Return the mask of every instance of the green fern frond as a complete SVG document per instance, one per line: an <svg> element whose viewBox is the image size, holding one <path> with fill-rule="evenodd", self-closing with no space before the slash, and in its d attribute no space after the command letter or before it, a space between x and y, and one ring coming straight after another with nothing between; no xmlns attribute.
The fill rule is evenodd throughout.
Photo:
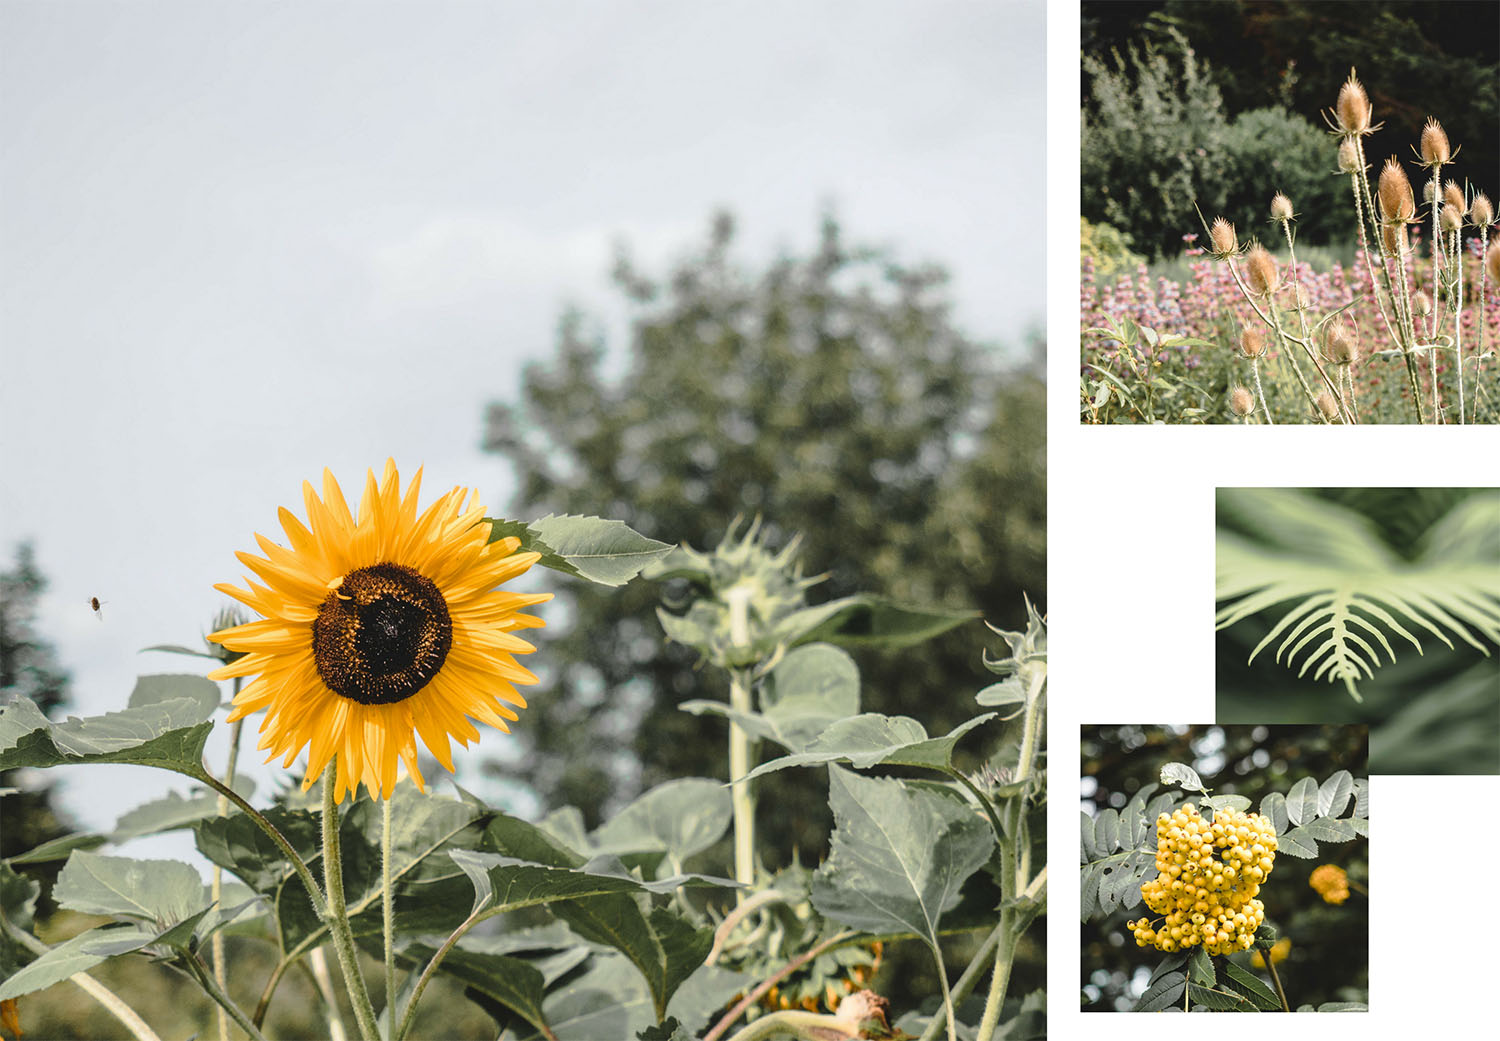
<svg viewBox="0 0 1500 1041"><path fill-rule="evenodd" d="M1235 510L1274 524L1297 512L1299 535L1317 532L1323 537L1308 540L1315 555L1259 544L1221 530L1218 540L1216 628L1224 629L1260 612L1291 603L1251 653L1249 662L1275 643L1275 660L1316 681L1342 682L1354 700L1362 700L1356 684L1372 677L1384 657L1394 664L1397 655L1388 634L1401 638L1422 653L1422 638L1434 637L1452 649L1455 638L1488 656L1491 644L1500 644L1500 493L1475 495L1456 505L1424 535L1419 559L1408 563L1391 553L1380 552L1368 531L1350 527L1343 507L1289 490L1239 490L1232 492ZM1330 535L1341 527L1352 534L1340 554L1329 553Z"/></svg>

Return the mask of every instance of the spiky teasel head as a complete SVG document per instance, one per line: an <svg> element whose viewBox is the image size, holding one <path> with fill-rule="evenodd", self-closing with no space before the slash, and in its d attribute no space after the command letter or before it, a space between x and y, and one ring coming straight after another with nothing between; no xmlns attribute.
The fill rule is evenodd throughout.
<svg viewBox="0 0 1500 1041"><path fill-rule="evenodd" d="M1337 403L1330 391L1324 390L1318 395L1316 402L1319 412L1327 419L1332 420L1337 418L1339 412Z"/></svg>
<svg viewBox="0 0 1500 1041"><path fill-rule="evenodd" d="M1455 206L1451 203L1445 203L1442 207L1440 214L1440 225L1442 230L1448 234L1456 231L1463 225L1463 213L1461 208Z"/></svg>
<svg viewBox="0 0 1500 1041"><path fill-rule="evenodd" d="M1467 208L1463 190L1455 181L1449 180L1444 183L1443 195L1445 204L1453 205L1461 212Z"/></svg>
<svg viewBox="0 0 1500 1041"><path fill-rule="evenodd" d="M1361 167L1358 149L1353 138L1345 138L1340 143L1338 149L1338 170L1343 173L1350 173L1358 171Z"/></svg>
<svg viewBox="0 0 1500 1041"><path fill-rule="evenodd" d="M1251 246L1246 256L1246 279L1251 289L1258 295L1263 297L1268 295L1278 287L1278 274L1275 261L1270 252L1257 242Z"/></svg>
<svg viewBox="0 0 1500 1041"><path fill-rule="evenodd" d="M1223 217L1217 217L1209 228L1210 252L1216 260L1223 260L1239 252L1239 247L1234 226Z"/></svg>
<svg viewBox="0 0 1500 1041"><path fill-rule="evenodd" d="M1277 193L1271 201L1270 206L1271 221L1284 223L1290 221L1294 218L1293 206L1289 198L1283 193Z"/></svg>
<svg viewBox="0 0 1500 1041"><path fill-rule="evenodd" d="M1475 226L1484 229L1494 222L1494 212L1491 202L1484 193L1476 193L1470 205L1468 214L1470 222Z"/></svg>
<svg viewBox="0 0 1500 1041"><path fill-rule="evenodd" d="M1384 224L1382 228L1382 241L1384 256L1396 259L1403 257L1409 252L1409 247L1406 228L1403 224Z"/></svg>
<svg viewBox="0 0 1500 1041"><path fill-rule="evenodd" d="M1419 290L1413 295L1412 304L1413 311L1416 315L1425 317L1431 314L1433 305L1431 297L1424 290Z"/></svg>
<svg viewBox="0 0 1500 1041"><path fill-rule="evenodd" d="M1333 113L1333 117L1330 121L1336 132L1347 137L1367 135L1372 132L1371 121L1372 110L1368 96L1352 68L1348 80L1341 86Z"/></svg>
<svg viewBox="0 0 1500 1041"><path fill-rule="evenodd" d="M1325 334L1324 351L1325 357L1335 365L1344 366L1352 365L1358 357L1357 331L1345 322L1337 319L1329 323Z"/></svg>
<svg viewBox="0 0 1500 1041"><path fill-rule="evenodd" d="M1239 343L1239 350L1243 357L1250 359L1256 359L1265 355L1266 347L1264 332L1261 328L1253 326L1246 326L1241 333Z"/></svg>
<svg viewBox="0 0 1500 1041"><path fill-rule="evenodd" d="M1500 285L1500 240L1496 240L1489 248L1485 259L1486 270L1490 278Z"/></svg>
<svg viewBox="0 0 1500 1041"><path fill-rule="evenodd" d="M1391 157L1385 163L1379 176L1377 195L1382 218L1385 223L1404 223L1414 219L1416 210L1412 186L1400 163L1395 157Z"/></svg>
<svg viewBox="0 0 1500 1041"><path fill-rule="evenodd" d="M1432 168L1439 167L1451 161L1452 153L1448 137L1438 121L1434 117L1429 117L1421 133L1420 144L1421 166Z"/></svg>
<svg viewBox="0 0 1500 1041"><path fill-rule="evenodd" d="M1228 402L1230 410L1236 417L1243 418L1248 417L1255 409L1255 402L1252 394L1245 386L1236 386L1231 389Z"/></svg>

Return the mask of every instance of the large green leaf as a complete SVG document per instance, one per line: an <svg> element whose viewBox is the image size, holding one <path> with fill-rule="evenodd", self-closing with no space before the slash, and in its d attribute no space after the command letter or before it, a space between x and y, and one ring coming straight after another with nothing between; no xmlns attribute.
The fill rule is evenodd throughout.
<svg viewBox="0 0 1500 1041"><path fill-rule="evenodd" d="M659 785L639 797L594 832L592 845L596 851L619 854L643 852L668 852L679 862L714 845L729 827L732 815L730 794L720 782L703 778L679 778Z"/></svg>
<svg viewBox="0 0 1500 1041"><path fill-rule="evenodd" d="M830 765L830 803L835 821L830 856L813 878L812 901L815 908L828 919L871 933L913 932L935 950L941 915L958 903L963 883L988 860L995 843L993 831L982 819L952 801L889 779L870 778Z"/></svg>
<svg viewBox="0 0 1500 1041"><path fill-rule="evenodd" d="M0 1000L11 1000L46 988L67 979L75 974L92 968L105 960L110 955L94 953L91 948L114 933L135 933L132 927L105 930L89 930L76 936L41 955L0 983Z"/></svg>
<svg viewBox="0 0 1500 1041"><path fill-rule="evenodd" d="M890 717L875 712L835 721L824 733L809 743L804 751L763 764L747 774L745 780L786 768L845 761L860 769L881 765L925 767L946 772L952 768L952 751L958 740L970 730L994 717L995 713L988 713L966 721L941 738L929 738L921 724L909 717Z"/></svg>
<svg viewBox="0 0 1500 1041"><path fill-rule="evenodd" d="M607 854L598 856L576 868L525 860L509 856L455 848L448 854L472 883L475 897L473 909L479 911L501 908L508 910L613 894L668 893L684 886L734 887L736 883L727 879L698 874L681 874L649 881L635 877L617 857Z"/></svg>
<svg viewBox="0 0 1500 1041"><path fill-rule="evenodd" d="M76 849L93 849L110 841L109 836L93 833L72 833L43 843L26 852L7 859L9 864L21 864L44 863L66 859Z"/></svg>
<svg viewBox="0 0 1500 1041"><path fill-rule="evenodd" d="M33 921L36 900L40 892L40 885L37 881L15 872L7 862L0 861L0 913L14 927L21 930L30 930ZM10 977L32 956L12 938L8 930L0 929L0 978Z"/></svg>
<svg viewBox="0 0 1500 1041"><path fill-rule="evenodd" d="M203 882L196 869L180 861L146 860L109 856L78 850L71 855L59 876L52 895L61 907L87 914L126 917L164 926L178 923L207 908Z"/></svg>
<svg viewBox="0 0 1500 1041"><path fill-rule="evenodd" d="M551 515L529 523L491 519L491 542L506 537L521 538L521 550L541 553L540 565L602 585L619 586L630 581L645 567L667 555L673 547L641 535L619 521L595 517Z"/></svg>
<svg viewBox="0 0 1500 1041"><path fill-rule="evenodd" d="M53 724L30 699L20 698L0 710L0 770L79 763L120 763L153 766L199 776L202 770L202 748L214 724L208 720L218 702L217 686L200 676L142 676L126 710Z"/></svg>
<svg viewBox="0 0 1500 1041"><path fill-rule="evenodd" d="M599 1041L604 1038L629 1038L659 1018L653 1015L653 1001L639 973L625 956L611 954L595 958L591 967L582 975L566 983L548 996L544 1006L547 1018L558 1041ZM542 1035L534 1034L524 1039L529 1041Z"/></svg>
<svg viewBox="0 0 1500 1041"><path fill-rule="evenodd" d="M836 722L859 712L859 671L847 653L828 644L814 643L794 649L771 671L761 689L762 712L739 712L719 702L696 700L682 703L679 708L694 714L716 714L734 720L753 738L770 740L793 752L799 752Z"/></svg>
<svg viewBox="0 0 1500 1041"><path fill-rule="evenodd" d="M898 649L918 644L981 616L977 611L961 611L904 604L870 594L858 594L792 614L782 624L796 643L825 642L844 646Z"/></svg>
<svg viewBox="0 0 1500 1041"><path fill-rule="evenodd" d="M548 1029L543 1007L547 980L541 971L524 959L499 954L475 952L456 947L449 951L440 965L442 973L462 983L502 1006L536 1028ZM416 942L403 949L403 958L411 960L414 967L425 966L436 952L434 948Z"/></svg>

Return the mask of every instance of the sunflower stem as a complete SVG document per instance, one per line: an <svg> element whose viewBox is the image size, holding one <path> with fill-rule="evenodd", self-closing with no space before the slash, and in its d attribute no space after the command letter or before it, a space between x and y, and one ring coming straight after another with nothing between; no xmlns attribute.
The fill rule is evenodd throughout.
<svg viewBox="0 0 1500 1041"><path fill-rule="evenodd" d="M388 797L382 799L382 892L384 965L388 1030L393 1030L396 1023L396 1012L393 1006L396 997L395 966L393 950L394 938L393 901L391 878L391 861L392 799Z"/></svg>
<svg viewBox="0 0 1500 1041"><path fill-rule="evenodd" d="M740 780L749 772L752 749L751 738L733 718L730 723L729 748L729 773L731 782L740 781L731 788L734 834L735 880L746 887L754 883L754 827L755 799L750 782ZM752 712L750 670L735 668L730 670L730 703L735 712L748 713ZM742 888L737 898L743 901L746 892Z"/></svg>
<svg viewBox="0 0 1500 1041"><path fill-rule="evenodd" d="M215 981L221 989L227 990L225 945L222 931L216 931L211 938L212 971ZM230 747L224 783L232 787L234 782L243 718L231 724L229 740ZM214 904L220 904L222 897L222 867L215 863L211 877L211 894ZM221 1007L217 1011L219 1034L221 1041L230 1041L228 1012ZM216 805L217 815L222 817L228 814L229 800L220 793ZM236 677L233 681L233 694L238 697L243 679Z"/></svg>
<svg viewBox="0 0 1500 1041"><path fill-rule="evenodd" d="M364 1041L379 1041L377 1018L358 965L357 954L349 921L342 876L338 805L335 800L333 779L325 772L321 785L323 792L322 827L322 850L327 898L329 928L359 1028Z"/></svg>
<svg viewBox="0 0 1500 1041"><path fill-rule="evenodd" d="M252 806L241 796L200 766L197 772L187 774L218 792L255 821L287 858L306 888L314 908L321 921L328 921L328 907L322 890L318 885L307 864L270 820Z"/></svg>

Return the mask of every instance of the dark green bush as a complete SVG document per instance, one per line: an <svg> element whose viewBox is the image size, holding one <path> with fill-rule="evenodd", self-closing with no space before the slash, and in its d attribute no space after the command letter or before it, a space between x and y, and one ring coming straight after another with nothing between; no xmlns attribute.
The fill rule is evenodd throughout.
<svg viewBox="0 0 1500 1041"><path fill-rule="evenodd" d="M1348 179L1336 175L1336 141L1303 117L1274 107L1243 112L1230 126L1223 142L1225 198L1220 214L1235 223L1245 237L1252 232L1274 244L1281 241L1280 228L1266 228L1270 200L1277 191L1288 195L1298 216L1294 225L1299 242L1323 244L1353 234L1354 216L1348 194Z"/></svg>

